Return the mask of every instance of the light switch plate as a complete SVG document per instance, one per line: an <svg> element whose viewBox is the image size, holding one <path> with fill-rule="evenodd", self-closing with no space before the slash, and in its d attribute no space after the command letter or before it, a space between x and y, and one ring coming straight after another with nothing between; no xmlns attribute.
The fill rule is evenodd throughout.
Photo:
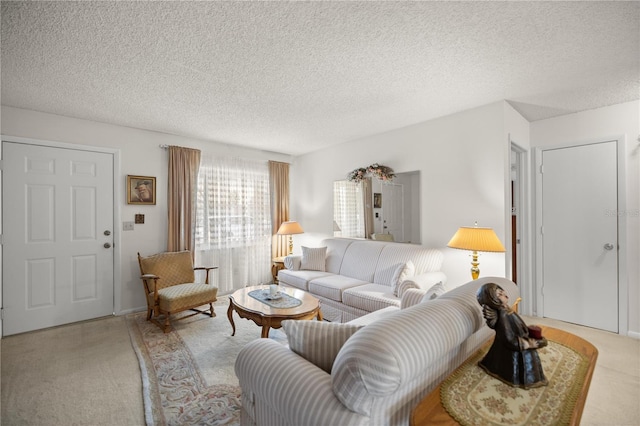
<svg viewBox="0 0 640 426"><path fill-rule="evenodd" d="M134 230L134 222L123 222L123 231L129 231Z"/></svg>

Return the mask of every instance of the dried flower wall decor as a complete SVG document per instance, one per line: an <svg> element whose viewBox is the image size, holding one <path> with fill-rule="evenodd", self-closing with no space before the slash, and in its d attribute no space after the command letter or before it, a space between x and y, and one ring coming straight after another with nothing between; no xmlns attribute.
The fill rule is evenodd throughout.
<svg viewBox="0 0 640 426"><path fill-rule="evenodd" d="M360 182L367 177L371 176L383 181L392 181L395 176L393 169L387 166L381 165L374 163L369 166L365 168L363 167L357 168L352 171L347 175L347 179L352 182Z"/></svg>

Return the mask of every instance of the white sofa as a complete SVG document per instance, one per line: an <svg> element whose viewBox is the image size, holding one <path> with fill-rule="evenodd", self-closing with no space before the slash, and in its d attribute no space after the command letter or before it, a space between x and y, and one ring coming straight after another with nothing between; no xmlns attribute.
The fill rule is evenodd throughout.
<svg viewBox="0 0 640 426"><path fill-rule="evenodd" d="M466 283L432 300L423 296L424 290L407 290L401 307L386 308L384 316L376 312L346 324L310 321L292 321L296 328L339 328L328 335L310 335L308 344L314 350L309 355L296 353L287 346L270 339L261 339L250 342L239 353L235 367L242 391L241 425L246 426L407 425L412 411L419 402L494 334L486 325L475 294L483 283L495 282L506 291L512 302L520 295L517 286L506 278L488 277ZM312 363L308 359L317 359L319 351L326 351L328 356L335 356L327 372L321 368L323 363ZM365 325L341 342L338 333L342 327L351 327L354 322ZM290 346L295 348L300 335L287 332Z"/></svg>
<svg viewBox="0 0 640 426"><path fill-rule="evenodd" d="M298 288L311 293L320 300L321 308L324 318L333 322L346 322L374 311L392 306L399 307L403 291L409 288L428 289L440 281L444 287L447 275L440 271L443 261L443 253L439 250L412 244L340 238L329 238L322 241L320 247L327 247L325 260L317 270L304 269L303 255L287 256L284 261L285 269L279 271L278 280L281 285ZM401 276L397 294L393 293L396 284L393 280L409 260L416 270L408 277Z"/></svg>

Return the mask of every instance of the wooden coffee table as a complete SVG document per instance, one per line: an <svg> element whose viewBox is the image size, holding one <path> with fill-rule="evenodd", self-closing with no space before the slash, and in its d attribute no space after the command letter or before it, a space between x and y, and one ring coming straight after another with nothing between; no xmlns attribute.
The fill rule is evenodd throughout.
<svg viewBox="0 0 640 426"><path fill-rule="evenodd" d="M584 382L577 399L569 425L579 425L597 358L598 352L596 348L589 342L577 336L561 330L545 326L541 326L543 336L550 340L564 345L583 355L585 355L589 363ZM441 391L441 385L440 385L425 397L413 411L410 422L410 426L429 425L459 425L448 413L442 404L440 399ZM483 348L486 349L491 343L493 339L492 337Z"/></svg>
<svg viewBox="0 0 640 426"><path fill-rule="evenodd" d="M249 295L251 291L260 289L268 290L269 286L251 286L235 291L229 298L229 307L227 313L228 318L233 330L232 335L234 337L236 329L233 317L233 310L241 317L251 320L257 325L262 327L261 338L267 338L269 333L269 328L280 328L283 320L293 319L296 320L309 320L315 318L321 322L323 318L319 305L319 300L305 291L289 287L279 286L280 292L285 292L290 296L302 301L301 305L291 308L275 308Z"/></svg>

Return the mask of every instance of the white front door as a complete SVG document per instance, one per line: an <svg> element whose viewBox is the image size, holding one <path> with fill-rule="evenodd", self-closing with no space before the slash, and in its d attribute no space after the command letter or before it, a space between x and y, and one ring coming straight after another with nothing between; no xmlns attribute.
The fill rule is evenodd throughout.
<svg viewBox="0 0 640 426"><path fill-rule="evenodd" d="M114 288L113 257L113 170L114 160L111 154L3 141L2 215L3 219L3 335L9 335L114 314L113 292Z"/></svg>
<svg viewBox="0 0 640 426"><path fill-rule="evenodd" d="M617 158L617 142L611 141L572 147L543 150L542 155L542 280L543 316L618 333L618 283Z"/></svg>
<svg viewBox="0 0 640 426"><path fill-rule="evenodd" d="M404 218L403 209L404 205L403 192L403 185L391 183L384 183L381 190L382 198L383 233L393 235L395 242L404 242L405 240L403 222L404 224Z"/></svg>

